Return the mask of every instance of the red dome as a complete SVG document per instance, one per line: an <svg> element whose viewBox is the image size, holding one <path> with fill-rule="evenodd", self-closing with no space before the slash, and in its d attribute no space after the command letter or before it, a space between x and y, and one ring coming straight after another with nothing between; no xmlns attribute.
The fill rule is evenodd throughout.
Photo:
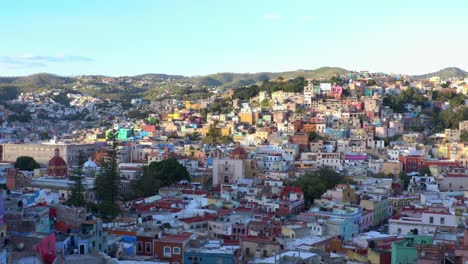
<svg viewBox="0 0 468 264"><path fill-rule="evenodd" d="M247 153L245 149L241 147L237 147L231 151L230 158L233 159L247 159Z"/></svg>
<svg viewBox="0 0 468 264"><path fill-rule="evenodd" d="M58 148L56 149L55 150L55 156L49 161L48 166L48 175L51 176L66 176L68 168L66 163L64 159L59 155L60 150Z"/></svg>

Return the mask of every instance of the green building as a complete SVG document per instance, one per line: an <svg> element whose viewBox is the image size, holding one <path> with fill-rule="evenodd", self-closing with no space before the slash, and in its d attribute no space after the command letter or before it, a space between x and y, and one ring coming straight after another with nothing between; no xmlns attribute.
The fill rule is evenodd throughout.
<svg viewBox="0 0 468 264"><path fill-rule="evenodd" d="M371 211L373 211L373 226L377 226L388 219L389 216L388 211L389 205L389 201L386 197L382 196L381 197L375 196L379 198L377 199L372 199L368 197L363 197L360 202L360 206L365 209Z"/></svg>
<svg viewBox="0 0 468 264"><path fill-rule="evenodd" d="M117 139L119 140L126 141L131 137L133 136L133 131L132 129L120 128L117 132Z"/></svg>
<svg viewBox="0 0 468 264"><path fill-rule="evenodd" d="M417 246L421 244L432 244L433 236L423 235L414 235L410 233L409 235L405 237L402 241L392 243L391 258L391 264L402 264L417 263Z"/></svg>

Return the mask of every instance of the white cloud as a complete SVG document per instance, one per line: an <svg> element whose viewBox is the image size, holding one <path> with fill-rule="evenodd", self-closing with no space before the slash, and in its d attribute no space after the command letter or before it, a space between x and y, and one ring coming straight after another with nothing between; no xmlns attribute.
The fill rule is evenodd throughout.
<svg viewBox="0 0 468 264"><path fill-rule="evenodd" d="M60 55L56 56L44 55L20 55L18 56L0 56L0 65L9 68L30 68L45 67L52 63L66 63L89 62L93 62L94 60L90 58L81 56L73 55Z"/></svg>

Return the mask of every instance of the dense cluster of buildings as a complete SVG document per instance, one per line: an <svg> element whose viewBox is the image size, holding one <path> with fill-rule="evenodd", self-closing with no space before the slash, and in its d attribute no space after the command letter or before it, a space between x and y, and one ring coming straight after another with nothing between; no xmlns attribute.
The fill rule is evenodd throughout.
<svg viewBox="0 0 468 264"><path fill-rule="evenodd" d="M136 261L177 264L186 263L438 263L465 263L468 259L467 193L468 189L468 147L461 137L468 129L468 120L460 121L458 129L446 129L440 133L413 130L415 124L424 128L432 121L426 109L448 109L448 102L432 101L432 91L466 94L468 81L452 81L450 88L441 88L442 81L436 79L413 81L400 76L372 75L365 72L343 77L347 81L341 84L309 79L302 93L260 91L258 95L247 100L232 99L233 90L214 94L208 99L179 101L175 100L147 103L139 101L126 110L116 104L99 107L100 100L80 95L69 95L73 103L66 107L58 106L44 94L23 94L15 102L24 102L32 114L58 118L76 113L66 109L88 109L89 120L61 121L54 128L36 127L47 131L52 140L39 140L33 124L39 120L26 124L4 122L0 128L0 181L5 187L0 199L0 262L34 259L48 263L132 263ZM147 164L173 158L187 168L191 181L162 187L157 195L120 202L122 215L105 224L93 210L63 205L70 195L73 181L69 176L82 164L82 181L89 204L96 203L95 182L108 151L106 142L108 130L116 130L119 143L119 170L122 194L132 193L131 182L141 176ZM325 167L346 177L346 181L328 190L312 201L307 196L315 186L294 186L294 180ZM405 104L405 111L398 113L382 103L384 96L400 93L408 89L415 89L429 100L427 105ZM22 156L33 157L42 167L31 171L22 171L14 167L16 159ZM229 111L205 111L215 102L227 99L232 105ZM149 113L143 118L130 118L126 113L137 110ZM218 137L209 144L202 139L214 129ZM88 161L78 164L80 152ZM1 109L4 120L11 112ZM221 137L229 139L227 144L217 140ZM97 112L105 122L96 120Z"/></svg>

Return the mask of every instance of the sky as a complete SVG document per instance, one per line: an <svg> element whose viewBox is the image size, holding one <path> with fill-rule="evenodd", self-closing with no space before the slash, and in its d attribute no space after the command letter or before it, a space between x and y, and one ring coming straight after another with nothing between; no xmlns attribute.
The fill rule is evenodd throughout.
<svg viewBox="0 0 468 264"><path fill-rule="evenodd" d="M101 0L17 0L13 1L1 0L0 8L0 76L17 76L45 72L68 76L87 74L100 74L113 76L134 75L146 73L160 73L190 75L202 75L220 72L273 72L334 66L352 70L367 70L375 72L422 74L453 66L468 70L468 20L466 16L468 9L468 1L464 0L304 0L116 0L109 1Z"/></svg>

